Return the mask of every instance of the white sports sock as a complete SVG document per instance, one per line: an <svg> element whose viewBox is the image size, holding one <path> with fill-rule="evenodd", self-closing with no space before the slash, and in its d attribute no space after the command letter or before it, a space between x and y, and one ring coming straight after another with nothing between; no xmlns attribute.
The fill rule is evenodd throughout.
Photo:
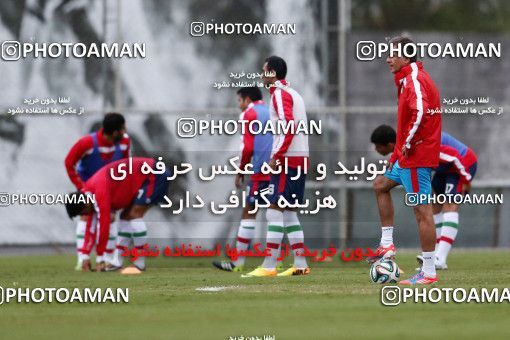
<svg viewBox="0 0 510 340"><path fill-rule="evenodd" d="M443 221L441 231L441 236L437 248L436 255L440 263L445 263L448 255L456 238L458 232L459 216L458 212L444 212L443 215Z"/></svg>
<svg viewBox="0 0 510 340"><path fill-rule="evenodd" d="M116 258L116 262L113 264L120 267L123 266L124 258L123 254L127 248L131 247L132 237L132 233L130 221L120 219L118 222L117 247Z"/></svg>
<svg viewBox="0 0 510 340"><path fill-rule="evenodd" d="M434 277L436 276L436 272L434 260L435 254L433 251L429 252L423 252L425 251L422 252L423 260L422 271L424 272L425 276L430 277Z"/></svg>
<svg viewBox="0 0 510 340"><path fill-rule="evenodd" d="M243 251L247 250L253 237L254 237L256 220L254 219L242 219L238 231L236 242L236 247L237 251ZM243 266L245 262L245 256L239 256L236 261L233 262L235 266Z"/></svg>
<svg viewBox="0 0 510 340"><path fill-rule="evenodd" d="M80 262L83 262L84 260L88 260L90 259L90 255L81 253L79 253L78 258Z"/></svg>
<svg viewBox="0 0 510 340"><path fill-rule="evenodd" d="M87 222L86 221L78 220L76 227L76 250L79 262L80 261L82 261L82 257L80 256L81 252L80 250L83 248L84 242L84 238L86 227Z"/></svg>
<svg viewBox="0 0 510 340"><path fill-rule="evenodd" d="M443 213L441 212L438 213L433 215L436 231L436 243L439 243L439 240L441 235L441 231L443 219Z"/></svg>
<svg viewBox="0 0 510 340"><path fill-rule="evenodd" d="M141 217L137 219L130 220L131 228L133 231L132 237L134 246L135 248L142 249L147 243L147 228L145 223ZM145 269L145 256L141 256L132 263L141 270Z"/></svg>
<svg viewBox="0 0 510 340"><path fill-rule="evenodd" d="M110 231L108 240L105 254L104 255L105 262L109 263L113 263L115 260L115 252L117 241L118 226L119 222L115 222L110 224Z"/></svg>
<svg viewBox="0 0 510 340"><path fill-rule="evenodd" d="M386 226L381 228L381 236L380 245L384 247L387 247L393 244L393 231L394 227L392 226Z"/></svg>
<svg viewBox="0 0 510 340"><path fill-rule="evenodd" d="M292 211L284 211L283 214L285 230L294 255L294 267L300 269L304 269L308 267L306 259L303 255L304 247L304 235L303 230L301 226L296 212Z"/></svg>
<svg viewBox="0 0 510 340"><path fill-rule="evenodd" d="M266 269L275 269L276 267L277 260L280 254L280 245L282 241L284 235L284 231L283 212L274 209L268 208L266 214L266 218L268 222L267 230L266 243L267 246L270 250L271 256L265 257L262 267Z"/></svg>
<svg viewBox="0 0 510 340"><path fill-rule="evenodd" d="M110 264L114 263L115 259L115 250L113 249L111 250L106 250L103 257L105 262Z"/></svg>

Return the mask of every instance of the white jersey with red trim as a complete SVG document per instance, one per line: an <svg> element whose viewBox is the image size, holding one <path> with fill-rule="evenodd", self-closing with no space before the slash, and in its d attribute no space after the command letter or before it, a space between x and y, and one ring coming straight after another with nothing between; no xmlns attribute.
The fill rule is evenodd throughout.
<svg viewBox="0 0 510 340"><path fill-rule="evenodd" d="M289 86L286 81L282 79L275 82L270 89L271 96L270 109L270 117L275 127L279 124L294 124L294 127L286 129L285 133L275 134L273 140L273 147L271 157L279 160L283 162L287 157L289 167L304 166L308 160L309 154L308 135L303 130L307 131L309 129L297 129L297 124L308 124L304 101L300 94Z"/></svg>

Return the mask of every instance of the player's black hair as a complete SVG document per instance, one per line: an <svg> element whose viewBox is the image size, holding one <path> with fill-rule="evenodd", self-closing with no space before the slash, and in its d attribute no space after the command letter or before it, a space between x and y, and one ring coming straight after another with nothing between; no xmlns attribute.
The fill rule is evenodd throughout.
<svg viewBox="0 0 510 340"><path fill-rule="evenodd" d="M66 210L68 215L71 219L81 214L84 209L86 205L86 201L85 194L79 191L77 191L69 194L66 200L65 205Z"/></svg>
<svg viewBox="0 0 510 340"><path fill-rule="evenodd" d="M386 125L379 125L372 133L370 139L372 143L377 144L383 145L387 145L390 143L396 143L396 133L394 129L390 126Z"/></svg>
<svg viewBox="0 0 510 340"><path fill-rule="evenodd" d="M275 56L271 56L267 58L266 57L265 62L267 62L267 67L268 71L272 71L275 72L276 76L277 79L280 80L285 78L287 73L287 66L285 61L281 57Z"/></svg>
<svg viewBox="0 0 510 340"><path fill-rule="evenodd" d="M407 37L402 36L399 36L395 37L390 40L390 44L400 45L402 50L403 57L408 57L410 60L410 62L416 62L417 60L417 50L416 46L413 48L412 44L413 45L415 45L415 44L413 40Z"/></svg>
<svg viewBox="0 0 510 340"><path fill-rule="evenodd" d="M104 133L109 135L116 131L122 130L125 125L125 120L122 114L118 113L112 113L114 112L105 114L102 125Z"/></svg>
<svg viewBox="0 0 510 340"><path fill-rule="evenodd" d="M262 94L259 88L257 87L243 87L238 90L237 93L239 95L244 99L248 97L254 102L262 99Z"/></svg>

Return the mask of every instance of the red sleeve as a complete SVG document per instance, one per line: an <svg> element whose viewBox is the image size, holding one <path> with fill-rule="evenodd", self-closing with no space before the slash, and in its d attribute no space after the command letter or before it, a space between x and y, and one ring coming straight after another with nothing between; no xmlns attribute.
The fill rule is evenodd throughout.
<svg viewBox="0 0 510 340"><path fill-rule="evenodd" d="M274 100L273 104L280 120L284 120L287 122L294 122L293 107L293 101L292 96L287 92L282 90L278 90L274 92ZM281 158L285 154L289 147L294 137L292 129L287 129L283 142L276 152L273 157L276 158Z"/></svg>
<svg viewBox="0 0 510 340"><path fill-rule="evenodd" d="M96 249L97 255L102 256L106 249L109 236L110 224L111 202L109 192L109 188L108 184L103 186L99 187L95 194L95 198L98 209L99 219L99 234L98 243Z"/></svg>
<svg viewBox="0 0 510 340"><path fill-rule="evenodd" d="M428 106L426 95L422 85L420 83L415 77L412 77L410 83L406 86L407 90L407 94L406 98L409 110L411 117L409 121L410 122L406 128L405 135L404 144L406 148L410 149L413 138L421 123L423 118L423 115L427 112Z"/></svg>
<svg viewBox="0 0 510 340"><path fill-rule="evenodd" d="M240 168L243 169L251 160L253 154L254 146L254 136L249 130L248 126L250 122L256 120L257 116L255 110L250 109L244 113L243 120L243 124L245 125L243 139L243 146L242 151Z"/></svg>
<svg viewBox="0 0 510 340"><path fill-rule="evenodd" d="M123 157L125 158L129 158L130 156L130 148L131 144L129 136L126 133L124 136L123 143L126 144L127 147L126 148L123 152Z"/></svg>
<svg viewBox="0 0 510 340"><path fill-rule="evenodd" d="M454 167L456 172L461 178L462 182L469 182L473 179L471 175L467 170L462 162L462 157L455 148L445 145L441 145L440 149L439 162L443 164L446 163L451 163Z"/></svg>
<svg viewBox="0 0 510 340"><path fill-rule="evenodd" d="M92 148L93 148L93 140L90 135L82 138L77 141L70 150L67 155L65 159L65 164L66 170L71 181L76 187L79 191L83 186L83 182L79 176L76 170L76 166L79 161L84 157L86 152Z"/></svg>
<svg viewBox="0 0 510 340"><path fill-rule="evenodd" d="M87 218L86 227L84 236L84 240L83 247L81 250L84 254L90 254L91 251L95 243L95 239L97 227L97 221L96 214L92 213L87 216Z"/></svg>

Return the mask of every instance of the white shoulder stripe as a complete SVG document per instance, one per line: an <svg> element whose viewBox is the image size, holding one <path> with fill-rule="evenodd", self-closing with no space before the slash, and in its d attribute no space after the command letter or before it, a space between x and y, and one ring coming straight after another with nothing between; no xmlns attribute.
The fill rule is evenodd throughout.
<svg viewBox="0 0 510 340"><path fill-rule="evenodd" d="M440 159L445 160L445 161L454 163L454 165L458 168L462 175L463 176L469 181L471 180L471 175L467 172L465 168L457 157L443 153L440 153Z"/></svg>
<svg viewBox="0 0 510 340"><path fill-rule="evenodd" d="M416 95L416 106L418 111L416 120L413 124L413 126L410 131L405 144L407 148L410 148L410 143L420 124L423 116L423 104L421 88L419 83L417 79L418 72L418 68L415 63L411 63L412 72L411 76L414 88Z"/></svg>
<svg viewBox="0 0 510 340"><path fill-rule="evenodd" d="M274 96L277 106L277 114L280 120L286 121L284 112L282 96L280 87L279 89L278 87L274 92ZM273 147L273 152L275 153L279 151L282 146L285 138L279 135L274 136L275 140L276 138L275 144Z"/></svg>
<svg viewBox="0 0 510 340"><path fill-rule="evenodd" d="M98 147L100 153L111 153L115 151L115 146L108 147L104 146L100 146L102 147ZM120 144L119 146L121 151L125 151L127 149L127 145L125 144Z"/></svg>
<svg viewBox="0 0 510 340"><path fill-rule="evenodd" d="M284 113L283 102L282 98L281 89L276 89L274 93L277 106L277 113L280 119L284 120L285 122L285 117Z"/></svg>

